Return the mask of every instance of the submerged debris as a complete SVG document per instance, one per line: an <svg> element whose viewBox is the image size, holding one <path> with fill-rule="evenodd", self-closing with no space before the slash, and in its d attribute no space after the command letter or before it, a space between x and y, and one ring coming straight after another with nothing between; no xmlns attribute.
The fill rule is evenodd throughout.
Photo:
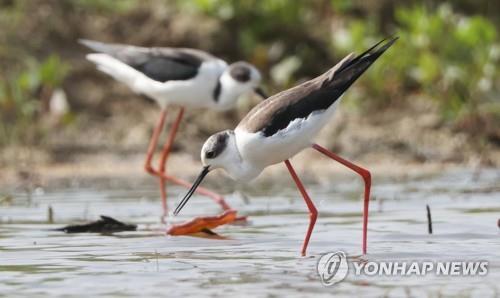
<svg viewBox="0 0 500 298"><path fill-rule="evenodd" d="M199 238L216 239L221 240L228 239L228 238L213 231L207 228L204 228L199 232L191 234L188 234L188 236L199 237Z"/></svg>
<svg viewBox="0 0 500 298"><path fill-rule="evenodd" d="M8 206L12 205L13 201L13 197L9 195L0 195L0 205L4 205Z"/></svg>
<svg viewBox="0 0 500 298"><path fill-rule="evenodd" d="M68 233L109 233L125 231L134 231L137 229L137 225L131 224L126 224L119 221L113 218L107 216L101 215L99 220L85 224L77 225L71 225L61 228L55 230L62 231Z"/></svg>
<svg viewBox="0 0 500 298"><path fill-rule="evenodd" d="M197 217L185 223L174 225L167 231L167 234L175 236L184 235L193 235L197 234L202 233L208 236L219 236L210 230L219 226L233 222L237 219L235 210L227 210L222 214L218 216L204 217Z"/></svg>

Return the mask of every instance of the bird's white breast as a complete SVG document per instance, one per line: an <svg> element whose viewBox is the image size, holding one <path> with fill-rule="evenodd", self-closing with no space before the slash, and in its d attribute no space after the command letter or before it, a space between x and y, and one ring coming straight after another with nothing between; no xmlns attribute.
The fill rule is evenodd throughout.
<svg viewBox="0 0 500 298"><path fill-rule="evenodd" d="M263 169L267 166L281 162L292 157L302 150L310 146L314 138L328 121L336 109L338 101L326 110L318 111L314 112L306 118L294 119L287 127L268 137L259 132L255 133L251 133L240 129L235 130L236 140L239 152L245 161Z"/></svg>

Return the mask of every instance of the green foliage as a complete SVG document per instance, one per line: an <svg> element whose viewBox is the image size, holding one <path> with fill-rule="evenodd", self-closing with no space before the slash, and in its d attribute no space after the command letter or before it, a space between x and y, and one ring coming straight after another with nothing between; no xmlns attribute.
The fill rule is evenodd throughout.
<svg viewBox="0 0 500 298"><path fill-rule="evenodd" d="M43 132L38 122L41 106L43 101L48 101L51 94L54 89L60 86L69 69L67 65L60 60L58 56L50 56L41 63L33 60L28 60L25 70L15 73L10 73L8 77L1 77L0 84L0 143L27 143L36 142L37 137Z"/></svg>
<svg viewBox="0 0 500 298"><path fill-rule="evenodd" d="M494 102L498 103L498 83L500 78L497 65L500 59L500 47L495 26L492 22L480 16L469 17L455 13L450 6L443 4L434 12L420 5L410 8L398 8L395 13L396 20L399 26L396 32L400 39L395 46L376 63L363 81L363 93L357 97L381 104L387 103L390 97L402 101L401 92L417 92L437 102L446 118L453 119L465 114L479 112L483 106L490 106ZM337 49L347 52L362 45L365 47L381 38L366 22L354 21L347 26L347 32L336 32L343 42L336 44Z"/></svg>
<svg viewBox="0 0 500 298"><path fill-rule="evenodd" d="M318 56L328 57L327 43L322 44L321 39L314 36L328 36L328 19L324 17L322 7L330 8L328 1L321 0L303 1L273 0L264 1L254 0L241 1L237 0L202 0L186 1L178 0L177 4L184 13L188 12L206 15L220 20L224 23L223 27L232 39L221 42L232 42L228 46L238 52L239 56L233 58L238 59L246 58L264 70L269 67L267 54L268 48L279 43L284 53L299 57L303 66L303 72L312 75L321 64L318 60Z"/></svg>
<svg viewBox="0 0 500 298"><path fill-rule="evenodd" d="M400 37L399 41L379 60L349 94L352 103L366 107L383 106L410 98L409 94L418 94L435 101L441 109L443 116L448 119L456 119L465 114L480 112L486 106L490 111L498 92L499 73L497 67L500 57L500 46L498 42L497 29L492 21L478 15L468 16L455 12L451 5L444 3L433 9L428 5L416 5L412 6L396 5L392 21L392 33ZM326 69L317 61L321 61L328 66L350 52L360 52L386 36L379 25L378 15L348 15L354 9L359 9L360 5L347 0L313 1L297 1L275 0L262 1L214 0L176 1L179 7L188 11L204 14L222 20L229 31L234 31L233 37L236 41L238 50L247 58L262 68L270 68L272 75L274 66L293 58L302 66L294 73L297 77L282 81L292 82L297 78L313 76ZM258 57L262 56L277 41L281 42L284 48L282 56L270 66L260 63ZM332 18L343 20L332 27ZM288 87L282 85L277 88Z"/></svg>
<svg viewBox="0 0 500 298"><path fill-rule="evenodd" d="M349 94L352 103L365 107L382 106L409 98L409 94L417 94L435 101L441 109L444 118L453 120L467 114L479 112L496 104L494 100L498 92L499 71L497 66L500 54L500 46L498 42L497 29L491 21L479 15L467 16L455 12L450 5L445 3L440 5L434 10L422 4L411 6L395 5L392 32L401 38L372 68ZM292 4L285 0L251 1L225 0L176 1L181 9L203 14L222 20L230 30L236 31L235 37L238 49L244 57L259 65L259 52L267 52L270 44L278 40L286 44L283 56L273 64L294 58L300 62L301 69L296 72L297 78L288 78L290 82L303 76L309 77L323 70L319 60L330 63L353 51L360 52L388 35L382 33L377 15L348 15L360 5L344 0L316 1L296 1ZM346 22L336 24L333 36L330 31L329 17L332 11L338 13L333 18L340 18ZM336 59L329 61L318 48L325 47L331 45L330 58L335 53ZM282 85L277 88L288 87Z"/></svg>
<svg viewBox="0 0 500 298"><path fill-rule="evenodd" d="M253 15L270 16L269 21L285 23L297 22L299 20L307 16L307 9L314 7L314 1L307 2L301 1L297 1L292 4L287 0L249 1L227 0L194 0L192 1L178 1L179 5L190 9L196 11L223 19L237 18L241 18L248 14Z"/></svg>
<svg viewBox="0 0 500 298"><path fill-rule="evenodd" d="M98 72L80 73L81 65L75 61L83 61L83 52L77 50L76 39L82 37L118 42L200 47L230 61L246 60L256 65L261 70L270 93L279 91L322 73L352 51L359 53L383 38L393 34L401 38L353 87L347 94L347 102L359 107L382 108L394 103L409 100L415 95L434 101L441 109L444 119L459 120L463 116L473 114L481 116L484 111L500 116L499 92L500 82L499 70L500 50L498 31L498 5L493 2L463 0L445 1L396 1L311 0L307 1L281 0L123 0L119 1L97 0L26 1L20 0L0 1L0 44L0 68L8 70L0 73L0 143L30 141L43 130L40 125L47 98L61 84L69 68L55 56L38 63L33 57L41 58L48 53L62 53L77 66L72 70L88 79ZM70 94L78 94L78 84L68 84ZM202 33L206 24L208 34L191 34L199 29ZM81 100L76 96L70 100L77 102ZM205 38L200 40L191 36Z"/></svg>
<svg viewBox="0 0 500 298"><path fill-rule="evenodd" d="M120 13L124 13L129 11L136 7L141 0L121 0L117 1L103 0L71 0L67 2L76 7L81 7L79 8L104 12L109 13L116 12Z"/></svg>

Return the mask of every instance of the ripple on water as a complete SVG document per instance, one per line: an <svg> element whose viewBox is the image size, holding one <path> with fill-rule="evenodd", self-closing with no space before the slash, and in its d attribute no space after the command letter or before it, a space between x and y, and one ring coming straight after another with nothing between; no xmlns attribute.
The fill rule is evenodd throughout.
<svg viewBox="0 0 500 298"><path fill-rule="evenodd" d="M497 226L500 210L500 188L496 185L500 177L500 170L487 170L475 181L473 173L462 171L409 181L374 183L370 214L369 255L360 258L361 226L361 189L358 183L343 183L325 188L309 187L312 198L317 202L320 213L310 244L308 257L299 257L298 253L307 225L308 218L305 205L295 190L290 189L271 197L253 197L247 206L238 195L229 198L234 205L250 216L248 225L223 227L217 231L228 237L227 241L189 237L169 237L164 234L165 227L158 223L159 203L155 187L121 188L117 185L109 188L62 189L48 190L35 194L29 206L23 194L15 195L13 205L0 208L0 293L5 294L53 296L71 294L85 296L106 295L141 296L164 295L215 295L246 294L254 296L285 295L302 297L305 293L317 296L342 295L375 296L384 295L393 296L448 295L493 296L499 292L500 267L499 230ZM320 254L337 250L345 250L352 260L486 260L490 261L490 271L487 277L387 277L348 276L345 281L330 288L321 285L314 269ZM124 221L139 224L139 231L110 235L88 234L66 234L50 230L69 223L95 219L102 213ZM176 221L187 219L195 215L219 212L208 199L194 198ZM432 207L434 235L427 235L426 203ZM55 224L46 224L48 205L53 207ZM169 188L172 192L181 193L181 189Z"/></svg>

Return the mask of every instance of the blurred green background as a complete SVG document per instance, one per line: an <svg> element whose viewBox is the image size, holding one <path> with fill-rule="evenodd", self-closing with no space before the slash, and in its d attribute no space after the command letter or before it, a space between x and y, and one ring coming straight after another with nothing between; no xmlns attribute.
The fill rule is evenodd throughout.
<svg viewBox="0 0 500 298"><path fill-rule="evenodd" d="M500 142L500 81L499 70L500 50L499 33L500 1L485 0L425 1L381 0L377 1L322 0L300 1L276 0L192 0L149 1L131 0L114 1L98 0L0 0L0 161L2 165L18 164L21 147L43 152L42 160L48 162L71 161L71 154L80 151L95 153L110 150L140 152L144 150L154 121L150 120L157 111L155 106L94 69L84 58L87 51L77 43L77 38L84 38L146 46L194 47L208 51L229 61L246 60L256 65L264 74L266 90L274 93L321 74L350 52L359 52L385 37L396 35L401 38L349 91L343 102L343 124L323 135L324 143L338 151L362 155L358 147L382 152L392 157L395 153L410 155L412 161L448 161L465 163L476 154L483 163L497 165ZM249 98L237 110L221 114L190 111L188 124L183 124L178 149L188 149L196 159L201 141L216 130L232 127L258 100ZM368 132L366 137L355 134L360 131ZM377 133L377 126L387 133ZM392 140L394 132L401 136ZM420 136L430 136L431 142ZM449 149L440 152L436 147Z"/></svg>

